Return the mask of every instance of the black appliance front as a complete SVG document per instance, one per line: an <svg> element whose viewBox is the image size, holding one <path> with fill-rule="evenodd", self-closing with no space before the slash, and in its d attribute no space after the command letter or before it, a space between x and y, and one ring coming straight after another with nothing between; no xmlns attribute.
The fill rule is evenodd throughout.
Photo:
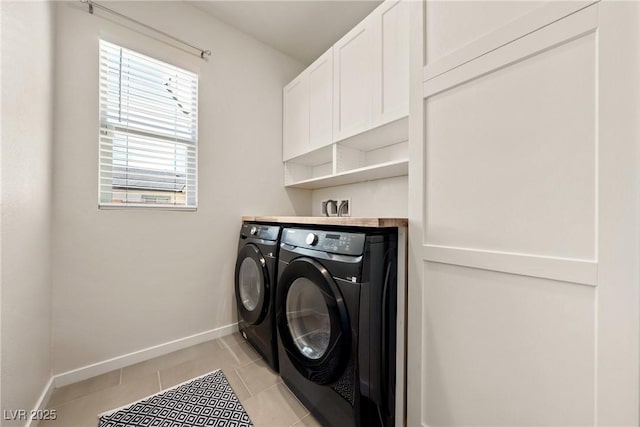
<svg viewBox="0 0 640 427"><path fill-rule="evenodd" d="M277 254L281 227L277 226L247 223L242 226L235 269L235 291L239 330L242 335L274 370L278 372L277 344L275 326L275 291L277 260Z"/></svg>
<svg viewBox="0 0 640 427"><path fill-rule="evenodd" d="M284 229L279 259L279 275L276 301L280 374L287 385L324 426L393 426L395 416L395 337L396 265L397 231L393 230L354 233L332 230Z"/></svg>

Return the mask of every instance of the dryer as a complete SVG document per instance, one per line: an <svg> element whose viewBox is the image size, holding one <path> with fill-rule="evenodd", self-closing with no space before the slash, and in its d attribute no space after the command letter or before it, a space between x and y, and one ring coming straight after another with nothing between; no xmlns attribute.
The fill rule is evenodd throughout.
<svg viewBox="0 0 640 427"><path fill-rule="evenodd" d="M395 421L396 300L397 229L363 229L317 228L309 229L285 228L282 235L279 256L277 297L276 302L280 375L287 386L324 426L393 426Z"/></svg>
<svg viewBox="0 0 640 427"><path fill-rule="evenodd" d="M278 250L281 227L276 225L269 225L253 223L244 223L241 228L235 272L235 291L239 330L242 335L274 370L278 372L278 364L275 322L275 292Z"/></svg>

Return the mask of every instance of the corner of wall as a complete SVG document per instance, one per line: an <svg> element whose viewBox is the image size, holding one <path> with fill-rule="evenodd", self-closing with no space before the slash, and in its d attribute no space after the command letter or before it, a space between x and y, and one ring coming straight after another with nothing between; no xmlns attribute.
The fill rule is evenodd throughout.
<svg viewBox="0 0 640 427"><path fill-rule="evenodd" d="M0 76L3 106L0 110L2 121L0 150L1 154L0 198L3 204L0 214L0 257L2 296L0 307L2 330L0 345L1 376L3 393L0 397L2 410L29 410L43 407L53 389L51 346L51 224L53 100L53 70L54 46L52 40L54 33L53 4L49 2L2 2L0 17L2 60L0 64ZM3 419L3 426L23 425L26 419L10 420Z"/></svg>

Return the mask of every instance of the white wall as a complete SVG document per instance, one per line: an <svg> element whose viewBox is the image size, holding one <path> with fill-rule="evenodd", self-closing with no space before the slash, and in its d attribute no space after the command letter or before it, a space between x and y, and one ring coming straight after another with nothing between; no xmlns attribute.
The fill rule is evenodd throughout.
<svg viewBox="0 0 640 427"><path fill-rule="evenodd" d="M50 225L51 209L51 177L53 49L53 21L52 4L43 2L2 2L0 15L2 63L1 68L2 117L1 142L1 235L1 362L2 410L33 409L51 377L50 335L51 331ZM15 422L3 421L2 426L24 425L25 421Z"/></svg>
<svg viewBox="0 0 640 427"><path fill-rule="evenodd" d="M314 216L322 216L321 201L351 198L351 217L407 217L407 199L408 195L407 182L407 176L397 177L340 186L312 190L312 212Z"/></svg>
<svg viewBox="0 0 640 427"><path fill-rule="evenodd" d="M108 18L89 15L79 2L56 3L57 33L56 121L54 162L53 341L54 373L61 373L190 335L229 325L236 322L233 295L233 274L241 214L310 214L310 191L284 189L281 156L282 128L282 87L304 68L296 61L181 2L109 2L109 7L212 51L212 56L206 62L128 29ZM197 212L178 212L151 210L101 210L97 209L98 140L98 41L100 37L199 72L199 204Z"/></svg>

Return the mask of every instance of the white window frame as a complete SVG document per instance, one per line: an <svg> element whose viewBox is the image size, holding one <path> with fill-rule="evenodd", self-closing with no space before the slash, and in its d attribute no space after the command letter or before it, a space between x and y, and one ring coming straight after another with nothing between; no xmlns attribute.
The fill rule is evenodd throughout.
<svg viewBox="0 0 640 427"><path fill-rule="evenodd" d="M198 195L198 75L190 71L101 39L99 43L99 87L98 208L103 209L143 208L196 211Z"/></svg>

